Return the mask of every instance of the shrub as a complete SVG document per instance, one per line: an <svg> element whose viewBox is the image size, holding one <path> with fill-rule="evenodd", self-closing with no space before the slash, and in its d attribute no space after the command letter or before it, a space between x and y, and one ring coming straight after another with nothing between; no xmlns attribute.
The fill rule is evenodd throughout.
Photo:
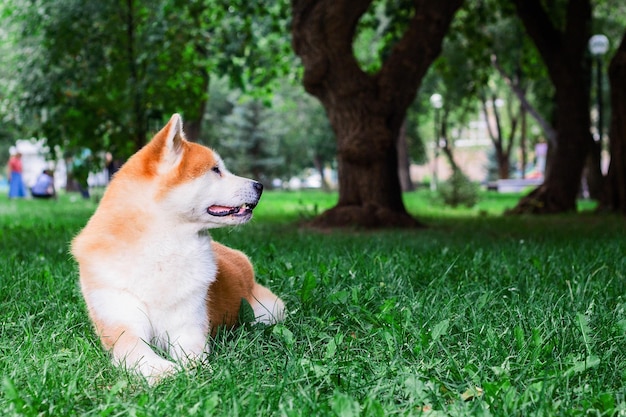
<svg viewBox="0 0 626 417"><path fill-rule="evenodd" d="M478 185L473 182L464 174L459 170L455 170L449 179L441 184L439 188L439 194L445 204L454 207L461 205L468 207L473 207L478 201L479 192Z"/></svg>

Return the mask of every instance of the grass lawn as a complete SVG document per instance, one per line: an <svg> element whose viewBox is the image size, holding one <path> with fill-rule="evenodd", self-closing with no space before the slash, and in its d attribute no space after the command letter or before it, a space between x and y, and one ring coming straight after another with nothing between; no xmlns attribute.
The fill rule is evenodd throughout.
<svg viewBox="0 0 626 417"><path fill-rule="evenodd" d="M406 195L407 207L430 227L421 230L316 232L298 225L336 201L336 194L266 192L253 221L247 226L211 233L215 239L246 252L255 264L258 279L284 299L290 312L284 323L272 327L250 326L220 333L210 344L212 349L207 362L151 388L140 378L112 366L94 334L80 294L76 267L68 252L68 242L86 222L96 204L63 196L59 201L11 201L0 195L0 416L253 416L270 415L305 416L581 415L626 415L626 220L618 217L599 217L589 213L543 217L500 217L502 210L515 204L517 196L486 194L477 209L451 209L432 204L426 191Z"/></svg>

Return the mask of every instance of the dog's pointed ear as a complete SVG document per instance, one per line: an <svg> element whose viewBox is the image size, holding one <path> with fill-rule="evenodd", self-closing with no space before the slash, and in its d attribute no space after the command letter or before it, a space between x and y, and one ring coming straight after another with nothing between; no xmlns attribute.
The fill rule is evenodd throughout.
<svg viewBox="0 0 626 417"><path fill-rule="evenodd" d="M183 127L182 120L181 116L177 113L173 114L165 128L167 129L167 135L165 139L165 145L169 154L174 155L179 155L182 150L182 144L185 139L183 131Z"/></svg>
<svg viewBox="0 0 626 417"><path fill-rule="evenodd" d="M159 173L167 172L177 165L182 159L185 148L186 141L182 125L182 117L178 114L173 114L169 121L138 154L136 165L141 166L143 174L151 177Z"/></svg>
<svg viewBox="0 0 626 417"><path fill-rule="evenodd" d="M161 136L160 140L162 141L159 146L160 148L161 160L163 164L162 168L167 170L177 165L180 160L181 160L186 140L183 130L183 125L181 115L174 113L167 124L157 136Z"/></svg>

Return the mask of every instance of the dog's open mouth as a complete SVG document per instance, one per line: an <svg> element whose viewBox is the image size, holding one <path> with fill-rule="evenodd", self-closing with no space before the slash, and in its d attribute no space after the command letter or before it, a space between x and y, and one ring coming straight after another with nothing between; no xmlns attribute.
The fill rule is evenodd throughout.
<svg viewBox="0 0 626 417"><path fill-rule="evenodd" d="M231 207L218 205L214 205L207 208L208 214L219 217L230 216L245 216L251 214L253 210L257 205L253 203L246 203L238 207Z"/></svg>

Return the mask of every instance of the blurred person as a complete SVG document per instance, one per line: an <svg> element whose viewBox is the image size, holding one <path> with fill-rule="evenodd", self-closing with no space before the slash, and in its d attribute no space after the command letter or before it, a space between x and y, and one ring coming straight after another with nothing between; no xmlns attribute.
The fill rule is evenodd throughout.
<svg viewBox="0 0 626 417"><path fill-rule="evenodd" d="M41 198L46 199L51 198L55 198L56 194L54 184L54 176L51 170L46 169L41 173L37 179L35 185L31 189L31 193L34 198Z"/></svg>
<svg viewBox="0 0 626 417"><path fill-rule="evenodd" d="M20 152L16 152L15 154L10 157L8 164L9 192L9 198L22 198L26 196L26 193L23 181L22 174L23 169L22 162L22 155Z"/></svg>
<svg viewBox="0 0 626 417"><path fill-rule="evenodd" d="M107 152L105 155L106 171L107 169L108 178L108 182L110 182L115 173L119 170L122 164L122 162L118 159L114 158L111 152Z"/></svg>
<svg viewBox="0 0 626 417"><path fill-rule="evenodd" d="M90 197L88 180L89 174L91 170L93 158L90 149L83 149L78 155L74 155L71 161L71 165L70 167L72 176L75 181L81 196L85 199L89 199Z"/></svg>

